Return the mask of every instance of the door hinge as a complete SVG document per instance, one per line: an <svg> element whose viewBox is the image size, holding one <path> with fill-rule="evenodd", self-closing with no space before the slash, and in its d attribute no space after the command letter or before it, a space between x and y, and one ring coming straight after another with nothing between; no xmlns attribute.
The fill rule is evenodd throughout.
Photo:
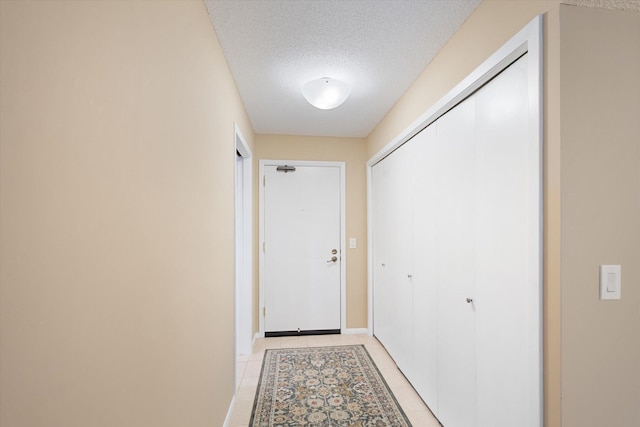
<svg viewBox="0 0 640 427"><path fill-rule="evenodd" d="M266 175L263 175L263 187L266 187Z"/></svg>
<svg viewBox="0 0 640 427"><path fill-rule="evenodd" d="M266 317L266 307L263 307L263 317Z"/></svg>
<svg viewBox="0 0 640 427"><path fill-rule="evenodd" d="M263 252L265 252L266 244L267 243L263 242L262 247Z"/></svg>

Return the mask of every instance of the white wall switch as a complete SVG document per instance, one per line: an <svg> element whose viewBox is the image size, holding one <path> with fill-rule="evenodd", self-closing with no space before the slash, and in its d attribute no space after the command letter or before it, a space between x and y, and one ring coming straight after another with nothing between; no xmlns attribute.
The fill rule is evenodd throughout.
<svg viewBox="0 0 640 427"><path fill-rule="evenodd" d="M600 300L621 299L621 265L600 265Z"/></svg>
<svg viewBox="0 0 640 427"><path fill-rule="evenodd" d="M351 249L355 249L357 246L356 242L356 238L353 238L353 237L349 239L349 248Z"/></svg>

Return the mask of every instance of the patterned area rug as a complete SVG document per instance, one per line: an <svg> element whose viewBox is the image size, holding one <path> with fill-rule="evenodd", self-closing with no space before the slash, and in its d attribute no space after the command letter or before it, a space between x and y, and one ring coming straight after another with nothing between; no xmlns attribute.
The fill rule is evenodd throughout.
<svg viewBox="0 0 640 427"><path fill-rule="evenodd" d="M341 346L266 350L249 427L336 426L367 427L411 427L410 423L363 345Z"/></svg>

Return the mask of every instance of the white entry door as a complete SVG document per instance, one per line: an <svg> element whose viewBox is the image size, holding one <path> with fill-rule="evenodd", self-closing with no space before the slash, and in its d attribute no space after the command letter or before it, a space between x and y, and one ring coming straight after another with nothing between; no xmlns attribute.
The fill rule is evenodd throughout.
<svg viewBox="0 0 640 427"><path fill-rule="evenodd" d="M264 165L264 191L263 195L264 235L263 249L264 263L263 287L264 291L264 330L266 334L320 331L339 331L341 326L341 234L342 171L340 166L335 164L323 166L284 163L280 165Z"/></svg>

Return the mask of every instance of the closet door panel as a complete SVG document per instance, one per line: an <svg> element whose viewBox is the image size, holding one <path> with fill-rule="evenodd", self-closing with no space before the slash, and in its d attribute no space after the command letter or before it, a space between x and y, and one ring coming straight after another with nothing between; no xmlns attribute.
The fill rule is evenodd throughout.
<svg viewBox="0 0 640 427"><path fill-rule="evenodd" d="M373 234L372 238L373 260L373 307L374 311L373 322L374 334L384 345L392 334L391 310L387 303L390 299L392 291L391 282L388 276L386 267L388 263L387 254L389 235L394 228L391 220L389 199L391 194L390 179L391 171L390 162L387 158L372 167L372 224Z"/></svg>
<svg viewBox="0 0 640 427"><path fill-rule="evenodd" d="M406 375L410 375L412 367L411 358L412 333L413 329L412 316L412 285L411 280L412 256L412 188L411 176L412 144L404 144L383 161L391 160L390 191L387 209L389 209L392 227L387 240L388 262L386 268L392 292L389 299L385 302L391 312L392 324L392 333L388 340L388 350L398 366Z"/></svg>
<svg viewBox="0 0 640 427"><path fill-rule="evenodd" d="M477 291L476 303L478 426L487 427L539 426L539 410L531 408L533 388L530 379L530 362L539 355L539 350L530 346L529 340L531 304L528 282L533 266L528 265L529 255L529 222L532 215L538 215L528 206L529 192L527 59L525 55L485 86L475 95L477 108L476 191L477 219L475 233L477 266L475 276Z"/></svg>
<svg viewBox="0 0 640 427"><path fill-rule="evenodd" d="M436 330L437 318L436 295L436 214L435 195L437 190L436 179L436 126L432 125L422 131L409 142L413 147L412 159L413 163L413 268L413 361L414 371L409 380L432 411L437 414L437 369Z"/></svg>
<svg viewBox="0 0 640 427"><path fill-rule="evenodd" d="M466 301L474 299L475 232L475 197L474 193L475 163L475 139L474 128L475 106L472 96L436 121L437 135L437 172L436 180L438 187L435 197L437 249L436 262L437 304L438 417L443 425L449 427L475 427L476 390L475 383L475 341L474 303Z"/></svg>

